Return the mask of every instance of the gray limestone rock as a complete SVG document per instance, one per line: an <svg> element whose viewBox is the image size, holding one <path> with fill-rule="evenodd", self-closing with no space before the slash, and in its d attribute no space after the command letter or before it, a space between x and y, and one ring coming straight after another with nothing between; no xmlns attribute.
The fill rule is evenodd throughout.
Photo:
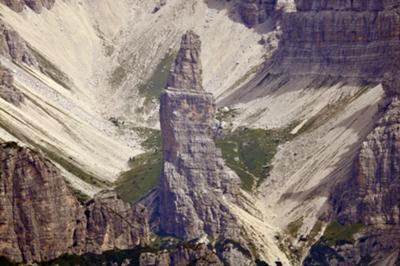
<svg viewBox="0 0 400 266"><path fill-rule="evenodd" d="M9 69L5 67L0 64L0 97L9 102L17 106L18 106L24 101L24 97L22 93L14 86L14 78L12 73Z"/></svg>
<svg viewBox="0 0 400 266"><path fill-rule="evenodd" d="M81 254L90 252L99 253L107 250L122 249L131 249L149 242L150 234L147 219L147 210L139 205L131 206L124 203L112 192L102 192L83 205L73 196L62 177L60 171L40 153L27 148L21 147L14 143L0 144L0 257L4 256L13 262L22 263L27 263L47 261L58 257L64 254Z"/></svg>
<svg viewBox="0 0 400 266"><path fill-rule="evenodd" d="M18 33L5 24L0 20L0 54L18 63L24 63L33 66L37 66L38 64L36 59L28 48L25 42Z"/></svg>
<svg viewBox="0 0 400 266"><path fill-rule="evenodd" d="M44 8L51 9L55 3L55 0L0 0L0 4L1 2L16 12L22 12L24 8L25 4L27 6L37 13L41 13L43 9Z"/></svg>
<svg viewBox="0 0 400 266"><path fill-rule="evenodd" d="M174 88L188 90L203 90L202 79L202 72L200 56L201 50L201 44L200 37L191 31L189 31L182 37L180 49L176 58L175 63L172 68L168 77L167 86Z"/></svg>
<svg viewBox="0 0 400 266"><path fill-rule="evenodd" d="M198 36L190 31L182 37L182 47L178 54L176 64L172 70L169 86L161 95L160 108L160 115L164 157L163 170L159 187L160 202L161 228L162 232L187 240L195 239L207 235L217 239L225 235L235 239L239 237L239 231L234 217L230 212L226 201L238 195L240 182L238 176L225 166L219 149L215 147L214 138L216 133L215 114L216 109L213 96L202 89L201 82L201 65L199 59L199 55L201 43Z"/></svg>
<svg viewBox="0 0 400 266"><path fill-rule="evenodd" d="M266 19L274 13L277 0L241 0L238 9L240 15L244 23L250 28L255 26L258 24L265 22Z"/></svg>

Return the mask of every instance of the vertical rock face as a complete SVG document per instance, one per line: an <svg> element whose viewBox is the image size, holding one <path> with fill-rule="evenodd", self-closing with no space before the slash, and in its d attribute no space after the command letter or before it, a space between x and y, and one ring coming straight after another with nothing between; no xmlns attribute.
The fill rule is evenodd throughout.
<svg viewBox="0 0 400 266"><path fill-rule="evenodd" d="M182 39L182 46L172 71L169 86L180 86L179 88L169 87L161 94L160 114L164 159L163 170L159 187L159 192L161 200L160 212L161 218L161 231L188 240L199 238L204 235L210 235L216 239L225 234L229 234L232 238L238 233L235 229L235 220L225 202L233 195L238 193L240 180L232 171L225 167L220 152L216 147L214 142L215 128L215 106L213 96L202 90L201 77L201 66L199 60L200 42L199 37L192 32L187 32Z"/></svg>
<svg viewBox="0 0 400 266"><path fill-rule="evenodd" d="M16 12L22 12L25 4L23 0L0 0L0 4L1 3L7 6L11 9L15 11Z"/></svg>
<svg viewBox="0 0 400 266"><path fill-rule="evenodd" d="M248 27L252 27L264 22L268 17L272 15L275 10L275 5L276 7L277 0L241 0L239 7L239 13L243 21Z"/></svg>
<svg viewBox="0 0 400 266"><path fill-rule="evenodd" d="M189 32L183 36L181 43L180 50L176 58L176 61L172 68L167 82L167 86L172 88L188 90L194 90L201 91L203 90L202 81L202 72L200 56L201 50L201 42L198 36L191 32Z"/></svg>
<svg viewBox="0 0 400 266"><path fill-rule="evenodd" d="M112 193L102 193L83 205L71 194L57 168L40 154L29 149L20 147L14 143L0 144L0 257L4 256L13 261L26 263L46 261L68 253L79 254L90 252L99 253L105 250L134 248L149 241L149 233L146 209L140 206L130 206L125 204Z"/></svg>
<svg viewBox="0 0 400 266"><path fill-rule="evenodd" d="M24 96L23 95L19 90L14 87L14 78L11 71L7 68L3 66L0 63L0 97L9 102L17 106L21 104L24 100Z"/></svg>
<svg viewBox="0 0 400 266"><path fill-rule="evenodd" d="M400 16L398 12L399 0L389 0L385 1L377 0L338 1L296 0L297 12L286 13L282 20L282 37L279 52L280 59L276 65L283 71L314 73L328 73L332 75L339 75L361 77L372 79L377 78L381 79L394 56L400 54Z"/></svg>
<svg viewBox="0 0 400 266"><path fill-rule="evenodd" d="M0 181L0 217L2 217L0 225L0 255L5 256L15 261L42 261L59 256L71 250L73 246L74 233L77 221L81 211L79 204L69 192L57 169L39 154L11 143L0 145L1 176Z"/></svg>
<svg viewBox="0 0 400 266"><path fill-rule="evenodd" d="M149 227L147 225L147 210L141 206L129 206L119 199L115 193L109 191L107 192L101 192L97 195L93 199L86 203L85 209L86 223L86 245L85 252L95 253L98 254L106 250L112 250L116 249L121 250L129 249L147 243L150 235Z"/></svg>
<svg viewBox="0 0 400 266"><path fill-rule="evenodd" d="M360 222L367 225L391 224L396 225L400 225L400 123L400 101L397 98L390 103L384 115L377 124L375 129L368 137L363 144L360 152L355 164L355 177L348 195L345 194L346 198L350 196L350 200L345 200L340 203L340 208L339 217L343 222L352 223L356 223Z"/></svg>
<svg viewBox="0 0 400 266"><path fill-rule="evenodd" d="M330 265L336 264L341 265L358 265L365 258L373 262L379 262L386 261L381 265L399 265L400 261L400 98L400 91L398 86L400 78L398 70L387 75L383 83L388 103L382 107L382 116L377 123L375 128L363 143L355 162L353 177L348 181L338 186L332 196L332 202L337 220L346 227L356 224L362 224L363 229L355 237L353 242L344 244L338 244L332 249L338 255L326 258ZM343 258L340 264L335 260L339 257Z"/></svg>
<svg viewBox="0 0 400 266"><path fill-rule="evenodd" d="M347 223L362 223L368 225L395 225L400 226L400 98L400 71L395 71L385 75L385 79L383 85L389 104L385 107L383 116L378 122L375 129L369 135L363 143L355 164L354 178L352 179L348 190L341 194L342 198L336 201L336 206L338 210L338 216L341 221Z"/></svg>
<svg viewBox="0 0 400 266"><path fill-rule="evenodd" d="M51 9L55 3L55 0L0 0L0 3L2 3L8 6L8 7L16 12L22 12L24 8L25 4L27 6L37 13L41 13L43 9L44 8Z"/></svg>
<svg viewBox="0 0 400 266"><path fill-rule="evenodd" d="M24 40L20 36L17 32L10 28L6 25L0 20L0 54L6 57L19 63L24 63L30 65L36 66L38 64L35 58L29 50Z"/></svg>

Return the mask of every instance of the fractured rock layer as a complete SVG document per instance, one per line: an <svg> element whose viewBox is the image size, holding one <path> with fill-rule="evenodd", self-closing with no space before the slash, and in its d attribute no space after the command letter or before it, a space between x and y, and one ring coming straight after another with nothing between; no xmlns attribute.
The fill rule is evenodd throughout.
<svg viewBox="0 0 400 266"><path fill-rule="evenodd" d="M390 258L384 265L398 265L400 261L400 103L398 89L391 86L398 86L399 75L397 71L387 76L383 84L388 104L382 107L382 116L377 123L375 128L363 143L355 162L353 177L348 181L338 186L332 196L332 201L338 221L345 226L350 226L356 224L362 224L364 228L356 238L355 243L348 243L344 246L338 244L333 248L338 255L346 260L337 263L337 256L327 258L330 264L347 265L355 265L367 257L376 262L381 262L386 258Z"/></svg>
<svg viewBox="0 0 400 266"><path fill-rule="evenodd" d="M17 106L21 104L24 100L24 96L23 95L19 90L14 87L14 78L11 71L7 68L0 64L0 97L9 102Z"/></svg>
<svg viewBox="0 0 400 266"><path fill-rule="evenodd" d="M161 202L160 210L161 220L161 231L188 240L199 238L208 234L216 239L226 234L234 238L238 236L238 230L234 216L230 212L226 201L238 194L240 181L236 174L224 166L220 150L216 148L214 141L215 132L215 105L213 96L202 89L201 80L198 75L201 71L201 66L198 60L193 60L197 56L200 49L200 38L192 32L188 32L182 39L183 46L179 53L171 74L174 80L183 82L168 83L169 85L184 86L177 88L168 87L161 95L160 114L164 159L163 170L159 187L159 191Z"/></svg>
<svg viewBox="0 0 400 266"><path fill-rule="evenodd" d="M176 61L172 68L167 81L167 87L170 87L178 89L203 91L202 80L202 72L200 56L201 52L201 42L198 36L193 33L192 31L187 34L183 35L181 43L180 50L176 58Z"/></svg>
<svg viewBox="0 0 400 266"><path fill-rule="evenodd" d="M140 259L140 266L146 266L150 265L155 266L167 266L182 265L209 266L220 266L224 265L216 254L209 250L207 246L202 244L194 248L190 248L180 247L170 251L163 251L156 253L145 253L141 254Z"/></svg>
<svg viewBox="0 0 400 266"><path fill-rule="evenodd" d="M141 244L147 243L149 235L146 210L141 206L127 206L113 194L107 193L102 193L83 205L78 202L68 189L58 169L42 155L27 148L20 147L14 143L0 144L0 218L0 255L5 257L15 262L39 262L53 259L64 254L80 254L90 252L99 253L106 250L133 248Z"/></svg>
<svg viewBox="0 0 400 266"><path fill-rule="evenodd" d="M272 15L275 10L275 5L276 7L277 0L241 0L239 7L239 13L243 21L248 27L252 27L258 24L265 22L268 17Z"/></svg>
<svg viewBox="0 0 400 266"><path fill-rule="evenodd" d="M8 6L8 7L16 12L22 12L24 8L25 4L27 6L37 13L41 13L43 9L43 8L50 9L52 8L55 3L55 0L0 0L0 3L2 3Z"/></svg>
<svg viewBox="0 0 400 266"><path fill-rule="evenodd" d="M338 75L376 79L381 79L394 57L400 53L400 16L398 12L399 1L360 1L334 1L296 0L297 12L285 13L281 22L282 30L282 37L278 54L279 60L276 60L276 67L282 71L317 74L324 73L332 75Z"/></svg>
<svg viewBox="0 0 400 266"><path fill-rule="evenodd" d="M23 63L34 66L38 65L36 58L32 54L28 48L25 42L18 33L5 24L0 20L0 54L18 63Z"/></svg>

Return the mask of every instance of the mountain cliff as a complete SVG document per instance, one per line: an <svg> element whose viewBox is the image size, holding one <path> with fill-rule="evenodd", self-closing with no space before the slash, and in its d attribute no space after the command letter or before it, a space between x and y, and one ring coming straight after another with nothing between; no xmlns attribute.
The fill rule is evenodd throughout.
<svg viewBox="0 0 400 266"><path fill-rule="evenodd" d="M6 5L13 10L17 12L22 12L24 8L24 6L26 6L30 8L37 13L41 13L43 8L51 9L55 2L55 0L1 0L0 3L2 3Z"/></svg>
<svg viewBox="0 0 400 266"><path fill-rule="evenodd" d="M202 86L202 68L200 59L201 43L199 36L190 31L183 35L180 49L168 80L168 86L161 95L160 104L160 111L161 131L163 143L163 168L158 190L160 195L160 218L161 232L187 240L199 239L206 237L219 241L230 239L240 242L243 238L239 229L239 222L230 209L229 205L236 201L240 191L240 179L233 171L226 167L220 153L214 142L217 132L215 117L215 103L212 94L206 93ZM239 257L235 263L239 263Z"/></svg>
<svg viewBox="0 0 400 266"><path fill-rule="evenodd" d="M382 114L376 125L375 129L371 132L363 143L354 164L354 174L351 180L339 186L333 194L333 203L338 221L345 226L360 224L364 227L357 235L354 242L342 244L336 242L335 249L340 257L349 258L339 265L351 265L364 260L381 265L396 265L400 263L400 238L398 237L400 229L400 201L399 194L400 190L399 167L399 119L399 108L398 69L387 74L382 85L386 94L386 98L381 107ZM334 261L338 258L328 258Z"/></svg>
<svg viewBox="0 0 400 266"><path fill-rule="evenodd" d="M399 31L400 18L397 12L398 5L396 1L300 1L295 1L297 12L286 13L283 17L282 24L281 55L283 59L281 63L283 69L290 69L291 71L310 74L325 73L331 75L338 75L356 77L367 79L382 78L383 74L388 70L387 66L398 53L400 29Z"/></svg>
<svg viewBox="0 0 400 266"><path fill-rule="evenodd" d="M399 264L399 225L398 140L399 90L398 67L393 65L399 57L400 37L399 0L340 0L328 1L306 0L148 0L94 1L0 0L0 136L1 144L0 194L0 251L0 255L15 262L55 264L176 265L393 265Z"/></svg>
<svg viewBox="0 0 400 266"><path fill-rule="evenodd" d="M27 263L47 261L65 254L81 254L89 252L100 253L107 250L118 249L127 249L148 243L150 235L148 230L146 210L142 207L131 207L126 205L112 193L102 193L97 195L91 200L82 204L73 196L57 168L41 154L28 148L21 147L14 143L5 143L0 146L1 167L0 190L0 208L2 219L0 229L0 254L14 262L23 262Z"/></svg>

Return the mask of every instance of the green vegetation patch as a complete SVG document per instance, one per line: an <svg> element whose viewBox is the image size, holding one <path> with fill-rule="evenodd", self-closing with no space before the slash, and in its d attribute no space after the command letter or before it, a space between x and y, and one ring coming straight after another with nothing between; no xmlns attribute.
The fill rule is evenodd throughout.
<svg viewBox="0 0 400 266"><path fill-rule="evenodd" d="M355 239L354 240L354 235L360 231L366 226L362 224L342 224L337 221L335 221L330 223L326 229L322 238L329 246L333 246L342 244L343 243L354 243Z"/></svg>
<svg viewBox="0 0 400 266"><path fill-rule="evenodd" d="M137 200L153 189L158 184L161 173L162 167L161 135L160 131L149 129L141 128L136 131L143 136L148 136L142 143L142 145L147 151L144 153L130 159L129 162L130 170L122 174L116 183L115 190L119 197L126 202L133 202Z"/></svg>
<svg viewBox="0 0 400 266"><path fill-rule="evenodd" d="M172 52L168 52L164 57L159 63L149 78L146 82L139 85L139 93L145 98L147 102L154 100L158 100L162 90L166 86L169 73L176 56L176 53Z"/></svg>
<svg viewBox="0 0 400 266"><path fill-rule="evenodd" d="M252 191L256 186L260 185L265 178L267 178L272 168L271 163L277 151L279 145L289 140L294 137L290 133L292 126L282 129L253 129L242 127L230 132L226 132L222 138L216 141L217 146L221 149L224 159L228 167L235 171L241 179L242 183L242 188L247 191Z"/></svg>
<svg viewBox="0 0 400 266"><path fill-rule="evenodd" d="M47 262L38 264L44 266L72 266L79 265L83 266L112 265L132 265L132 266L140 264L140 255L143 253L155 253L164 250L173 250L181 246L185 247L196 248L189 243L170 237L157 237L150 245L129 250L117 250L107 251L100 255L91 253L80 255L82 256L74 255L64 255L54 260Z"/></svg>
<svg viewBox="0 0 400 266"><path fill-rule="evenodd" d="M303 224L303 217L300 217L300 218L292 222L287 226L287 230L290 235L295 238L297 237L298 233L301 228Z"/></svg>
<svg viewBox="0 0 400 266"><path fill-rule="evenodd" d="M345 259L337 252L336 246L340 246L346 244L353 244L355 241L354 235L364 229L366 225L360 224L342 224L337 221L334 221L329 224L324 233L322 237L312 246L310 250L309 255L304 261L304 265L324 265L329 266L331 261L335 260L342 263ZM371 259L368 255L367 257L361 259L358 265L367 265Z"/></svg>

